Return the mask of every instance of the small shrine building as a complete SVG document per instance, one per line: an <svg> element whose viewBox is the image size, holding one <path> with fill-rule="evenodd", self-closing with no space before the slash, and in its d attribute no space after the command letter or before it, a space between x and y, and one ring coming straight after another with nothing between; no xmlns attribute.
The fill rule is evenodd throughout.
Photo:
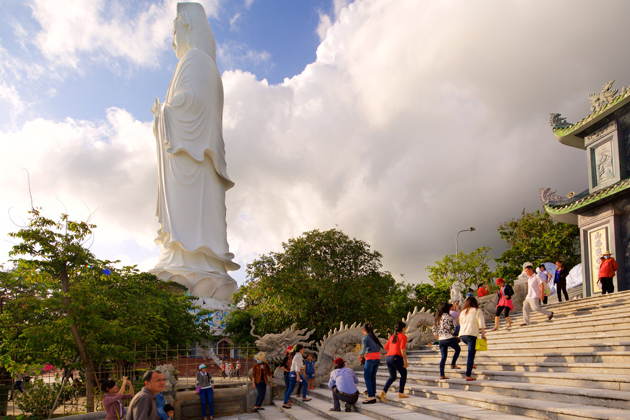
<svg viewBox="0 0 630 420"><path fill-rule="evenodd" d="M584 296L592 296L601 293L601 286L597 283L600 258L603 251L609 250L618 263L619 268L613 280L616 292L630 289L630 250L627 245L630 240L630 87L624 87L618 95L618 89L612 89L614 80L605 85L600 93L589 95L591 103L591 114L575 124L570 124L559 114L551 114L551 123L555 137L564 145L585 150L587 154L588 189L578 194L571 194L567 197L559 197L548 188L540 190L541 198L545 209L555 221L579 225L580 230Z"/></svg>

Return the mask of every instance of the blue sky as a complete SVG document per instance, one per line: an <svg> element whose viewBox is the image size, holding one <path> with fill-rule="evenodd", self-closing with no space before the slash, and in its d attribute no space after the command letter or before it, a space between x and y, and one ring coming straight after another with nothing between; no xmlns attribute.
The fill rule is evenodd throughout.
<svg viewBox="0 0 630 420"><path fill-rule="evenodd" d="M287 0L255 1L248 7L244 1L223 1L217 15L209 18L215 37L220 44L225 46L231 56L219 55L217 63L221 72L236 68L256 74L274 84L301 73L305 66L315 60L315 52L320 41L316 31L320 13L330 13L333 6L330 1L293 1ZM80 68L80 72L68 73L60 80L44 79L44 83L38 83L25 87L23 96L37 103L32 112L44 118L59 119L67 118L84 119L103 118L104 109L113 106L123 108L147 122L152 119L147 99L153 96L164 96L177 60L171 48L161 53L159 63L142 67L123 61L118 61L105 66L100 62L87 63ZM27 61L45 63L42 53L33 45L25 44L15 33L14 23L16 18L26 30L41 30L41 25L33 18L28 2L7 1L8 13L3 15L0 30L2 45L11 56ZM125 2L126 11L133 15L146 9L147 1ZM266 52L268 57L261 61L242 56L248 51ZM103 17L108 18L112 11L105 7ZM46 93L52 87L57 93L53 96Z"/></svg>
<svg viewBox="0 0 630 420"><path fill-rule="evenodd" d="M383 255L384 268L410 282L427 281L426 267L454 250L456 232L474 225L477 231L459 236L460 251L488 245L496 257L506 248L497 233L497 225L527 211L541 209L537 189L550 186L561 195L587 188L585 152L558 144L549 127L549 112L561 112L571 123L589 114L588 96L614 77L617 88L630 85L630 54L625 54L630 28L626 22L630 9L628 1L549 1L337 0L202 0L217 42L218 60L225 90L224 133L229 175L237 185L227 193L228 241L242 269L232 274L240 284L245 280L245 265L261 254L281 250L281 243L312 229L339 229L370 244ZM35 202L52 217L67 209L74 218L86 218L92 210L97 228L94 249L98 256L149 269L157 262L155 202L157 165L150 108L156 96L163 100L177 60L170 45L177 1L59 0L5 0L0 29L0 206L0 237L17 228L12 221L24 217L30 203L24 170L29 169ZM0 241L0 262L7 260L11 241ZM593 31L593 22L605 22L606 31Z"/></svg>

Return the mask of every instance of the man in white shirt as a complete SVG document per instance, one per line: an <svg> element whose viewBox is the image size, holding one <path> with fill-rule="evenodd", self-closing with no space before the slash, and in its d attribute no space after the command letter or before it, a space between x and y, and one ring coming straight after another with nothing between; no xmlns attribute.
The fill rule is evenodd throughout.
<svg viewBox="0 0 630 420"><path fill-rule="evenodd" d="M553 312L550 311L541 307L539 301L544 294L544 284L542 280L535 272L532 263L528 262L523 264L523 268L528 277L528 293L523 304L523 317L524 323L520 326L525 326L530 324L529 317L531 309L548 316L548 320L553 319Z"/></svg>

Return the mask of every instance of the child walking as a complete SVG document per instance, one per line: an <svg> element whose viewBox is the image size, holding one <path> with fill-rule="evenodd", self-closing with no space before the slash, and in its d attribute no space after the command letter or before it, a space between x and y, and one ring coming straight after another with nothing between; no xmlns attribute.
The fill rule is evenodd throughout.
<svg viewBox="0 0 630 420"><path fill-rule="evenodd" d="M314 379L316 372L314 366L315 362L313 360L313 355L309 353L307 356L307 360L305 363L305 371L308 384L308 390L312 390L314 389L313 382L314 384Z"/></svg>

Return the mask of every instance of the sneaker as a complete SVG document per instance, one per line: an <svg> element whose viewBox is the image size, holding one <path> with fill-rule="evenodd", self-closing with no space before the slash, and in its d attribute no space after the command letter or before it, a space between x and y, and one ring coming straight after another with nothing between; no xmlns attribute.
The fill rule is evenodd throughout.
<svg viewBox="0 0 630 420"><path fill-rule="evenodd" d="M377 402L376 398L372 398L374 399L369 399L362 402L362 404L375 404Z"/></svg>
<svg viewBox="0 0 630 420"><path fill-rule="evenodd" d="M398 397L401 398L409 398L409 396L405 394L401 393L398 393Z"/></svg>
<svg viewBox="0 0 630 420"><path fill-rule="evenodd" d="M552 314L548 316L548 320L551 320L553 317L554 313L552 312L550 313Z"/></svg>
<svg viewBox="0 0 630 420"><path fill-rule="evenodd" d="M330 408L329 411L339 412L342 410L334 408Z"/></svg>
<svg viewBox="0 0 630 420"><path fill-rule="evenodd" d="M387 403L387 399L386 394L384 391L381 391L379 395L380 399L385 403Z"/></svg>

